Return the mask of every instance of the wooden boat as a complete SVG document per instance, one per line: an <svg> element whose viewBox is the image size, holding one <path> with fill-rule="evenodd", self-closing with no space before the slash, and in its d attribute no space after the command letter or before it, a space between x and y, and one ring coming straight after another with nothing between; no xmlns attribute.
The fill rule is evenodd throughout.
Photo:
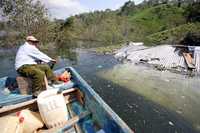
<svg viewBox="0 0 200 133"><path fill-rule="evenodd" d="M66 122L63 126L56 129L48 129L47 132L63 132L86 133L134 133L119 116L104 102L101 98L82 78L72 67L68 67L55 71L56 74L61 73L66 70L70 72L72 76L71 82L60 87L59 89L63 94L66 100L67 107L71 118ZM16 94L0 94L0 106L1 104L0 113L0 117L2 117L13 113L19 111L23 109L38 110L37 103L37 99L32 99L31 95L26 96L15 93ZM4 88L6 78L2 78L0 81L0 88ZM73 129L70 132L69 129Z"/></svg>

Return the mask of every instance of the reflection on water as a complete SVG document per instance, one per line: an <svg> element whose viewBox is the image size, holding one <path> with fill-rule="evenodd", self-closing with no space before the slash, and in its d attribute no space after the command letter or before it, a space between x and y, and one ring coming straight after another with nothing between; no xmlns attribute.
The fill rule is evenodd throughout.
<svg viewBox="0 0 200 133"><path fill-rule="evenodd" d="M119 65L119 62L111 55L101 55L81 49L74 49L65 47L58 50L49 51L48 54L55 58L57 56L59 60L58 64L56 65L56 69L68 66L73 66L81 75L110 106L134 130L139 133L192 133L194 132L190 125L191 122L197 129L199 124L199 114L200 110L199 98L200 94L199 85L199 79L193 80L184 77L180 75L172 74L165 72L161 73L153 70L139 67L135 67L130 71L128 65ZM15 73L14 64L15 53L12 55L1 57L0 64L0 76L11 76Z"/></svg>
<svg viewBox="0 0 200 133"><path fill-rule="evenodd" d="M112 82L120 85L127 88L131 91L142 96L147 99L156 103L172 111L178 115L182 116L187 121L191 122L195 129L200 130L200 93L200 77L193 78L187 77L183 75L171 73L167 71L162 72L150 69L145 67L139 66L134 66L130 64L124 64L122 65L118 65L111 69L103 71L98 73L99 76L107 80L111 80ZM172 125L174 125L177 123L168 122ZM135 105L129 104L130 107Z"/></svg>
<svg viewBox="0 0 200 133"><path fill-rule="evenodd" d="M62 59L67 59L73 62L75 63L73 64L77 64L78 59L76 50L69 48L60 48L59 50L58 48L57 55Z"/></svg>
<svg viewBox="0 0 200 133"><path fill-rule="evenodd" d="M16 70L15 72L14 66L15 56L13 55L9 55L11 56L1 56L0 59L1 57L0 64L0 77L3 77L9 75L11 76L16 75Z"/></svg>

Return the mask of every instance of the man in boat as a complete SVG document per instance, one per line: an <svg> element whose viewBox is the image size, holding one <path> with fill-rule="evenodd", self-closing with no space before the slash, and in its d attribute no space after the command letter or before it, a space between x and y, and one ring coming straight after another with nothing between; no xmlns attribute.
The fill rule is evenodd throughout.
<svg viewBox="0 0 200 133"><path fill-rule="evenodd" d="M32 93L35 97L36 96L42 91L46 89L47 85L46 77L51 83L56 83L57 81L55 76L49 65L45 64L37 64L38 59L39 60L43 62L47 63L51 62L56 63L56 61L45 54L38 49L37 46L39 43L39 41L33 36L28 36L26 39L26 41L18 50L15 61L15 68L20 75L26 77L30 78L32 81Z"/></svg>

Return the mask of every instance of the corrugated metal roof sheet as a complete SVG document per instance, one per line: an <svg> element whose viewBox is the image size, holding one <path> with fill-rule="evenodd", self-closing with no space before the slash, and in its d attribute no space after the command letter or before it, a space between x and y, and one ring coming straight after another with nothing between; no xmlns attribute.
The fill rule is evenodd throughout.
<svg viewBox="0 0 200 133"><path fill-rule="evenodd" d="M200 70L200 47L195 47L194 52L194 60L196 69L199 74Z"/></svg>
<svg viewBox="0 0 200 133"><path fill-rule="evenodd" d="M124 47L120 49L115 52L116 53L115 56L116 58L120 58L125 57L133 52L140 50L142 50L148 48L148 47L141 45L127 45L129 46L124 46Z"/></svg>
<svg viewBox="0 0 200 133"><path fill-rule="evenodd" d="M161 46L152 47L148 48L144 47L146 49L141 49L140 50L141 46L134 46L133 48L129 47L126 48L130 50L126 50L131 52L124 52L124 48L119 52L123 52L120 54L122 55L132 62L136 63L142 61L140 60L144 60L150 64L163 66L164 67L168 69L172 68L179 67L187 69L184 58L183 56L179 55L179 50L176 50L176 48L169 45L159 45Z"/></svg>

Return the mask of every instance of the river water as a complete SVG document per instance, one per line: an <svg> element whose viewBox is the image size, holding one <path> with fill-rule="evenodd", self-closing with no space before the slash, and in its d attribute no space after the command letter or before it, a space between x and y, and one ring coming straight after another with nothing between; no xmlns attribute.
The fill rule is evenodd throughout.
<svg viewBox="0 0 200 133"><path fill-rule="evenodd" d="M200 132L200 81L198 78L191 78L183 75L171 73L166 71L164 72L157 71L147 67L141 66L134 66L130 64L122 64L115 59L112 55L103 55L83 49L61 49L57 51L50 51L49 53L58 58L59 62L55 67L55 69L61 68L67 66L73 66L81 75L120 117L137 133L193 133ZM8 52L0 55L0 77L15 75L14 64L15 52Z"/></svg>

